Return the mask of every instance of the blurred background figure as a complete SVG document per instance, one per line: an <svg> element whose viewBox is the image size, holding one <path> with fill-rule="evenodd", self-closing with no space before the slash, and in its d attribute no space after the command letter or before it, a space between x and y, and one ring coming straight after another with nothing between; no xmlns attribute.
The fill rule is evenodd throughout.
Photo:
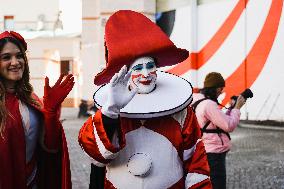
<svg viewBox="0 0 284 189"><path fill-rule="evenodd" d="M88 117L95 113L97 111L97 107L93 104L95 103L89 102L87 100L81 99L81 102L79 106L78 118L84 117Z"/></svg>
<svg viewBox="0 0 284 189"><path fill-rule="evenodd" d="M228 115L221 110L220 105L217 99L222 92L225 86L225 81L221 74L216 72L212 72L207 74L205 79L203 87L200 91L200 93L194 93L193 98L192 107L196 114L197 119L200 126L203 134L202 138L204 143L207 156L210 168L210 176L212 184L214 189L226 189L226 153L230 150L231 146L231 139L229 133L234 131L237 126L239 122L241 113L240 109L245 103L245 98L241 95L237 98L235 103L235 96L230 102L235 104Z"/></svg>

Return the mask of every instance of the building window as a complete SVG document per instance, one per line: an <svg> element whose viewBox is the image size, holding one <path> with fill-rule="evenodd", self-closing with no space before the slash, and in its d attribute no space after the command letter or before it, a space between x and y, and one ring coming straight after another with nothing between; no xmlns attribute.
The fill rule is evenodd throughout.
<svg viewBox="0 0 284 189"><path fill-rule="evenodd" d="M6 15L5 17L4 15L4 30L10 30L8 31L13 30L14 30L14 16L10 15Z"/></svg>
<svg viewBox="0 0 284 189"><path fill-rule="evenodd" d="M60 64L60 70L61 74L68 75L66 74L72 73L73 69L72 71L72 61L70 60L61 60L60 62L61 66Z"/></svg>

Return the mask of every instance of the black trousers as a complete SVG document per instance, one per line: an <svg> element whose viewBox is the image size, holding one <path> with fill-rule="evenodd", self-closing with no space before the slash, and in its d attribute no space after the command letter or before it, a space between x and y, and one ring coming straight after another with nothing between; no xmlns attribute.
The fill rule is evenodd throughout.
<svg viewBox="0 0 284 189"><path fill-rule="evenodd" d="M208 163L209 161L210 173L211 180L213 187L213 189L226 189L226 156L227 152L222 152L224 153L207 153Z"/></svg>
<svg viewBox="0 0 284 189"><path fill-rule="evenodd" d="M90 180L89 189L104 189L104 183L105 171L105 167L98 167L91 163L91 167Z"/></svg>

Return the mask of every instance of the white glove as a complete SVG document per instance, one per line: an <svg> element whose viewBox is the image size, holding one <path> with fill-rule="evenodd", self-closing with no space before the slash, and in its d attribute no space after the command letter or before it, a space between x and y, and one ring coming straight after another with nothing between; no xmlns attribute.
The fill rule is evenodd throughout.
<svg viewBox="0 0 284 189"><path fill-rule="evenodd" d="M129 90L128 85L128 81L131 75L131 71L127 72L127 68L125 64L120 70L119 72L114 75L110 81L109 86L109 90L107 99L106 104L104 104L101 110L102 114L103 114L113 119L117 119L119 114L120 110L121 109L127 105L138 91L138 88L136 88Z"/></svg>

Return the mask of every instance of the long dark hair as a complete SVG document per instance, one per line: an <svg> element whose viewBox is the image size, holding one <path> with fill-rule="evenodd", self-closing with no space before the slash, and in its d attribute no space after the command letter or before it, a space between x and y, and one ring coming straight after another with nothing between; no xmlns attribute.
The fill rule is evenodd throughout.
<svg viewBox="0 0 284 189"><path fill-rule="evenodd" d="M217 92L217 88L215 87L206 87L208 88L204 88L200 90L200 94L201 92L205 97L210 99L218 103L217 97L218 99Z"/></svg>
<svg viewBox="0 0 284 189"><path fill-rule="evenodd" d="M31 84L30 83L30 79L28 62L24 48L22 44L16 39L11 37L7 37L7 38L0 39L0 51L1 53L5 45L9 42L10 42L16 45L20 50L24 57L25 66L22 78L18 81L16 82L15 91L17 95L18 98L22 101L29 104L34 104L34 105L39 107L40 106L32 97L33 88ZM3 136L3 134L5 127L5 123L8 115L11 116L5 106L5 99L6 89L3 80L3 78L0 74L0 136Z"/></svg>
<svg viewBox="0 0 284 189"><path fill-rule="evenodd" d="M207 87L209 88L204 88L200 90L200 93L204 94L205 97L210 99L214 101L220 106L224 108L229 109L223 105L222 104L218 102L217 89L216 87Z"/></svg>

